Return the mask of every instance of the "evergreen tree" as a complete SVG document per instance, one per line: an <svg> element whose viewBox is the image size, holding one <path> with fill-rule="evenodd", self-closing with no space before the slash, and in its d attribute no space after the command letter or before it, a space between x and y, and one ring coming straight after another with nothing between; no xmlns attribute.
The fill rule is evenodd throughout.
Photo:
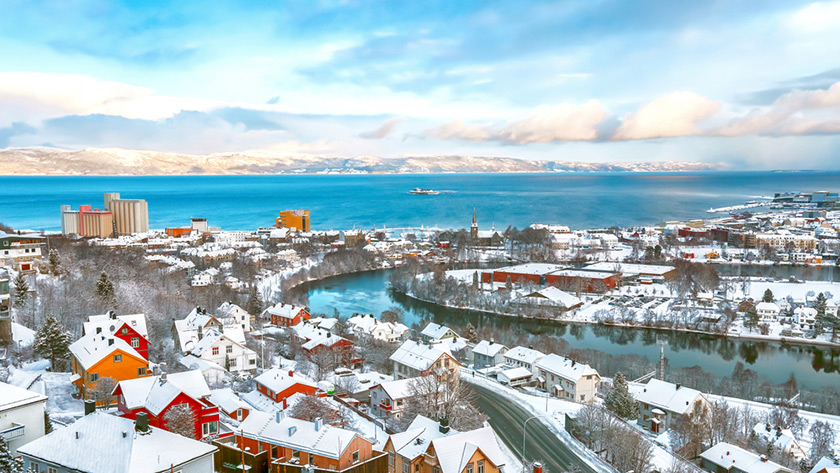
<svg viewBox="0 0 840 473"><path fill-rule="evenodd" d="M29 285L26 278L22 272L18 272L13 282L15 288L14 295L14 306L20 309L20 308L24 307L29 299Z"/></svg>
<svg viewBox="0 0 840 473"><path fill-rule="evenodd" d="M60 255L56 249L51 249L49 252L49 265L50 273L57 276L61 273L61 268Z"/></svg>
<svg viewBox="0 0 840 473"><path fill-rule="evenodd" d="M117 305L115 290L113 284L109 279L106 273L102 271L100 278L96 284L96 293L105 307L112 309L116 309Z"/></svg>
<svg viewBox="0 0 840 473"><path fill-rule="evenodd" d="M72 341L70 333L66 331L62 323L56 319L54 315L48 314L44 322L37 332L33 346L34 351L42 357L49 360L53 370L59 369L63 369L64 362L70 358L69 346Z"/></svg>
<svg viewBox="0 0 840 473"><path fill-rule="evenodd" d="M513 287L512 281L510 276L507 276L505 284L505 286L508 291L512 291Z"/></svg>
<svg viewBox="0 0 840 473"><path fill-rule="evenodd" d="M756 308L751 306L746 313L744 322L744 326L748 328L751 333L753 329L758 326L760 318Z"/></svg>
<svg viewBox="0 0 840 473"><path fill-rule="evenodd" d="M25 473L23 459L14 459L8 446L3 440L0 440L0 472L17 473Z"/></svg>
<svg viewBox="0 0 840 473"><path fill-rule="evenodd" d="M249 299L247 305L247 309L248 313L255 316L259 316L262 312L264 308L264 302L255 283L250 286Z"/></svg>
<svg viewBox="0 0 840 473"><path fill-rule="evenodd" d="M627 381L625 377L622 373L617 373L614 378L613 387L606 397L605 402L605 406L611 411L618 416L625 419L637 419L639 415L639 407L629 390Z"/></svg>
<svg viewBox="0 0 840 473"><path fill-rule="evenodd" d="M473 286L475 287L479 287L479 276L477 271L473 273Z"/></svg>
<svg viewBox="0 0 840 473"><path fill-rule="evenodd" d="M774 295L770 288L767 288L764 293L763 296L762 301L764 302L771 303L775 301Z"/></svg>
<svg viewBox="0 0 840 473"><path fill-rule="evenodd" d="M826 310L826 303L827 301L824 293L819 293L812 305L812 306L817 312L815 327L815 335L821 334L827 328L831 328L833 324L830 315L827 315Z"/></svg>

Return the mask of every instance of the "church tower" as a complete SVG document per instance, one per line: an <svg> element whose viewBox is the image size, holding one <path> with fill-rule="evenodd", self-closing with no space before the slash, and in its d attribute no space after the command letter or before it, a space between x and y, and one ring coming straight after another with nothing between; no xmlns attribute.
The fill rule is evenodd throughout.
<svg viewBox="0 0 840 473"><path fill-rule="evenodd" d="M478 227L475 208L474 209L471 227L470 234L472 240L477 240L478 236Z"/></svg>

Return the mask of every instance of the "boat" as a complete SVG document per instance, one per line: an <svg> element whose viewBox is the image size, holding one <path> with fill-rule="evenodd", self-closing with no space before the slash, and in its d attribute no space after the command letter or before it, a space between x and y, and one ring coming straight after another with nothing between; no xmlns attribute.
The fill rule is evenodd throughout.
<svg viewBox="0 0 840 473"><path fill-rule="evenodd" d="M432 189L424 189L417 187L407 193L414 195L436 195L440 194L440 192Z"/></svg>

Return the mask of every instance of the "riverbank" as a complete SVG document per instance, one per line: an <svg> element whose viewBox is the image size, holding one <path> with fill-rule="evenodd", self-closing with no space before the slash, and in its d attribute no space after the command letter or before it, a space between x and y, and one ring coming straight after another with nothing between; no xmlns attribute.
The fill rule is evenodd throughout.
<svg viewBox="0 0 840 473"><path fill-rule="evenodd" d="M407 297L423 303L437 305L448 309L479 313L487 315L523 320L547 322L557 325L585 325L668 332L678 332L696 334L717 337L727 339L761 341L792 345L798 345L816 347L840 348L840 343L814 339L806 339L755 334L732 334L677 327L662 327L650 325L623 324L618 322L608 323L593 320L581 319L561 319L493 311L465 306L454 306L420 298L409 292L398 291L391 289Z"/></svg>

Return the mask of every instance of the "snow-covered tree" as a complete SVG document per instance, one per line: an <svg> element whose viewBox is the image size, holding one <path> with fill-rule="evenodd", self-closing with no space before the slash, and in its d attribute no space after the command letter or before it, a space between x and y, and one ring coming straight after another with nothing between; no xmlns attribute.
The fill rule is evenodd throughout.
<svg viewBox="0 0 840 473"><path fill-rule="evenodd" d="M15 288L13 305L19 309L25 306L29 299L29 292L30 288L26 278L22 272L18 272L13 281L13 284Z"/></svg>
<svg viewBox="0 0 840 473"><path fill-rule="evenodd" d="M0 471L11 473L25 473L23 459L17 459L13 457L7 444L2 440L0 440Z"/></svg>
<svg viewBox="0 0 840 473"><path fill-rule="evenodd" d="M56 249L50 249L48 258L49 262L49 270L51 274L55 275L59 275L61 272L61 268L60 255Z"/></svg>
<svg viewBox="0 0 840 473"><path fill-rule="evenodd" d="M112 393L117 384L117 380L111 377L102 377L96 382L90 391L92 398L96 401L100 402L107 408L114 400Z"/></svg>
<svg viewBox="0 0 840 473"><path fill-rule="evenodd" d="M42 357L49 360L53 370L64 369L64 362L70 358L69 346L72 341L70 333L66 331L62 323L52 314L48 314L42 325L38 330L36 334L33 346L34 351Z"/></svg>
<svg viewBox="0 0 840 473"><path fill-rule="evenodd" d="M811 438L811 460L815 463L823 457L834 455L833 448L835 441L836 435L830 423L819 420L813 423L809 431Z"/></svg>
<svg viewBox="0 0 840 473"><path fill-rule="evenodd" d="M109 279L107 274L103 271L101 274L99 279L96 284L96 293L105 307L112 309L116 309L117 305L116 293L113 284Z"/></svg>
<svg viewBox="0 0 840 473"><path fill-rule="evenodd" d="M195 422L196 424L196 415L187 403L181 403L169 409L164 416L165 425L167 430L185 437L194 439L196 436Z"/></svg>
<svg viewBox="0 0 840 473"><path fill-rule="evenodd" d="M255 316L259 316L262 312L264 308L264 302L262 297L258 289L256 284L252 284L250 288L248 301L247 305L247 309L248 313Z"/></svg>
<svg viewBox="0 0 840 473"><path fill-rule="evenodd" d="M299 400L289 411L289 415L294 418L312 422L319 418L329 424L339 426L347 426L352 420L348 412L344 409L333 406L323 398L312 395L308 395Z"/></svg>
<svg viewBox="0 0 840 473"><path fill-rule="evenodd" d="M775 298L773 293L770 288L767 288L764 293L763 296L762 301L764 302L771 303L775 301Z"/></svg>
<svg viewBox="0 0 840 473"><path fill-rule="evenodd" d="M620 417L626 419L637 419L639 416L639 407L632 395L629 391L627 381L625 377L621 372L615 375L612 388L605 398L605 404L607 408Z"/></svg>

